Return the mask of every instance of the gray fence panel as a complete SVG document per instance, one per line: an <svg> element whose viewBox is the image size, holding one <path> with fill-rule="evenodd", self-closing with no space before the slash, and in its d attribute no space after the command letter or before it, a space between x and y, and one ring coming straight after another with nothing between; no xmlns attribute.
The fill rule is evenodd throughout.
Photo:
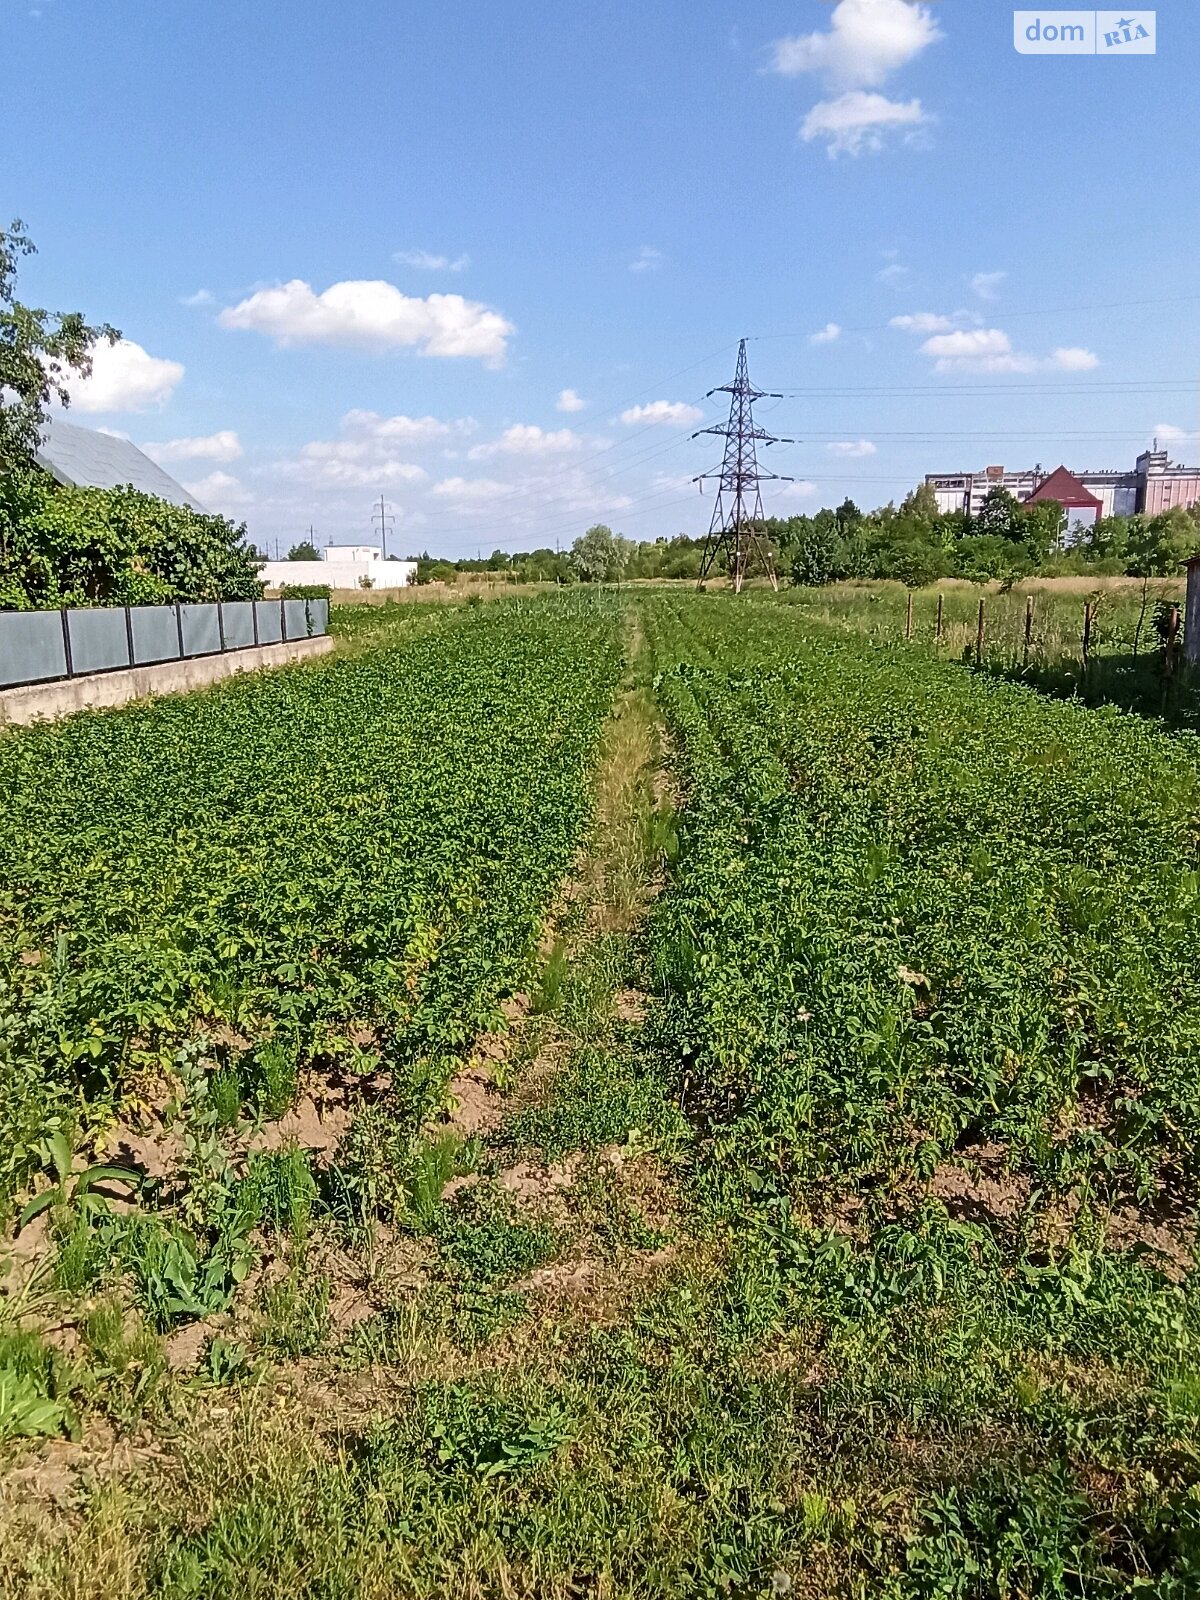
<svg viewBox="0 0 1200 1600"><path fill-rule="evenodd" d="M290 640L308 638L308 623L307 602L303 600L285 600L283 603L284 613L285 639Z"/></svg>
<svg viewBox="0 0 1200 1600"><path fill-rule="evenodd" d="M281 642L282 637L280 601L255 601L258 626L258 635L260 644L268 644Z"/></svg>
<svg viewBox="0 0 1200 1600"><path fill-rule="evenodd" d="M184 656L195 656L220 652L221 643L218 606L214 603L185 605L181 607L184 652Z"/></svg>
<svg viewBox="0 0 1200 1600"><path fill-rule="evenodd" d="M250 647L255 643L253 602L226 602L222 608L222 614L225 645L226 650Z"/></svg>
<svg viewBox="0 0 1200 1600"><path fill-rule="evenodd" d="M73 676L125 667L130 665L125 608L72 609L67 612L70 637L71 665Z"/></svg>
<svg viewBox="0 0 1200 1600"><path fill-rule="evenodd" d="M328 630L329 602L324 599L313 599L308 601L308 609L311 634L315 636L325 634Z"/></svg>
<svg viewBox="0 0 1200 1600"><path fill-rule="evenodd" d="M180 655L178 623L175 608L167 605L133 607L130 611L135 663L141 665L177 659Z"/></svg>
<svg viewBox="0 0 1200 1600"><path fill-rule="evenodd" d="M67 676L67 662L61 612L0 613L0 687L60 678Z"/></svg>

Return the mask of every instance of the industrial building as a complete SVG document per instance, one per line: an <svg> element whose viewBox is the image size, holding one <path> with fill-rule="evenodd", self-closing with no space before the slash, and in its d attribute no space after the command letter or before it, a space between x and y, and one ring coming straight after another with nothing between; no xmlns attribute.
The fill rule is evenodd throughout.
<svg viewBox="0 0 1200 1600"><path fill-rule="evenodd" d="M324 549L318 561L285 560L265 562L259 569L260 580L271 590L286 586L322 585L334 589L356 589L393 590L408 587L415 579L418 563L386 558L381 548L373 545L330 545Z"/></svg>
<svg viewBox="0 0 1200 1600"><path fill-rule="evenodd" d="M1085 470L1066 473L1072 484L1099 502L1098 516L1155 515L1176 506L1188 506L1200 500L1200 468L1171 462L1166 451L1155 448L1140 453L1132 470ZM1006 489L1021 503L1033 498L1052 475L1039 466L1015 471L997 465L974 471L926 474L925 482L934 489L940 511L978 514L989 490L998 487ZM1077 517L1074 522L1091 519ZM1047 494L1041 498L1058 498Z"/></svg>

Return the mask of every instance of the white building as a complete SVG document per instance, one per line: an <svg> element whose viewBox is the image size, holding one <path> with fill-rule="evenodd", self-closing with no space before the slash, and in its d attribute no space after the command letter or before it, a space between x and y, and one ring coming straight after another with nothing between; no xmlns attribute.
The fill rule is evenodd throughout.
<svg viewBox="0 0 1200 1600"><path fill-rule="evenodd" d="M1100 517L1130 516L1136 513L1156 515L1175 506L1190 506L1200 500L1200 469L1170 462L1166 452L1160 450L1141 451L1132 470L1084 470L1071 473L1073 479L1100 502ZM1016 471L990 465L979 471L926 474L925 483L933 488L940 512L964 512L977 517L988 491L999 486L1009 491L1022 504L1033 496L1048 476L1041 467Z"/></svg>
<svg viewBox="0 0 1200 1600"><path fill-rule="evenodd" d="M268 561L259 568L260 579L270 590L286 586L324 585L334 589L368 588L378 590L390 590L408 587L415 579L418 563L384 558L381 548L373 545L329 545L321 553L321 559L314 561Z"/></svg>

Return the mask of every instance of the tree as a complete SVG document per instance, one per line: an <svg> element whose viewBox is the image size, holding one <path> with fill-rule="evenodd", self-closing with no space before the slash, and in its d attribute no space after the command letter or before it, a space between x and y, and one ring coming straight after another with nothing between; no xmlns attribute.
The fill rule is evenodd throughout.
<svg viewBox="0 0 1200 1600"><path fill-rule="evenodd" d="M319 552L311 541L303 540L289 550L287 560L292 561L316 561L320 559Z"/></svg>
<svg viewBox="0 0 1200 1600"><path fill-rule="evenodd" d="M908 588L924 587L947 575L949 562L946 552L918 524L902 523L890 540L879 548L880 575L900 580Z"/></svg>
<svg viewBox="0 0 1200 1600"><path fill-rule="evenodd" d="M572 546L571 562L584 582L619 582L624 575L633 548L630 542L615 535L606 525L598 524L589 528Z"/></svg>
<svg viewBox="0 0 1200 1600"><path fill-rule="evenodd" d="M26 306L15 298L18 259L36 252L21 221L16 219L7 231L0 229L0 475L31 467L39 445L49 405L55 399L64 407L70 404L69 378L90 376L93 347L102 339L114 344L120 337L119 331L107 324L89 325L80 312L53 314L42 308Z"/></svg>
<svg viewBox="0 0 1200 1600"><path fill-rule="evenodd" d="M1130 532L1130 519L1122 516L1100 517L1081 531L1076 547L1089 561L1124 560Z"/></svg>
<svg viewBox="0 0 1200 1600"><path fill-rule="evenodd" d="M936 525L941 515L935 490L930 484L922 482L904 498L899 509L899 514L907 520L931 528Z"/></svg>
<svg viewBox="0 0 1200 1600"><path fill-rule="evenodd" d="M999 535L974 533L961 538L956 544L954 554L957 576L981 582L993 579L1012 581L1029 573L1034 566L1028 545Z"/></svg>
<svg viewBox="0 0 1200 1600"><path fill-rule="evenodd" d="M1170 576L1175 573L1186 559L1195 552L1200 541L1200 533L1193 515L1182 507L1176 507L1152 517L1136 516L1130 519L1127 548L1127 574L1142 577Z"/></svg>
<svg viewBox="0 0 1200 1600"><path fill-rule="evenodd" d="M1056 500L1048 499L1026 504L1020 508L1017 517L1021 541L1026 547L1035 564L1040 565L1045 562L1058 544L1063 528L1064 517L1062 504Z"/></svg>
<svg viewBox="0 0 1200 1600"><path fill-rule="evenodd" d="M830 583L844 576L843 541L836 512L823 509L814 516L790 519L788 526L794 530L790 543L793 552L791 566L793 581L799 585L818 586Z"/></svg>
<svg viewBox="0 0 1200 1600"><path fill-rule="evenodd" d="M1023 537L1019 514L1020 508L1017 499L1006 489L998 485L987 492L972 530L976 535L1000 537L1017 542Z"/></svg>

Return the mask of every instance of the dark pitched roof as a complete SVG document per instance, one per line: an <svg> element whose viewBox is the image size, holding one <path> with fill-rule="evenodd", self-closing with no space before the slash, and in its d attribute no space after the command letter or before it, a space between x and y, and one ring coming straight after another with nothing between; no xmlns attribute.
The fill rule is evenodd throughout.
<svg viewBox="0 0 1200 1600"><path fill-rule="evenodd" d="M1054 500L1065 506L1092 506L1098 509L1102 507L1102 501L1087 489L1074 474L1061 465L1042 482L1027 499L1026 504L1041 500Z"/></svg>
<svg viewBox="0 0 1200 1600"><path fill-rule="evenodd" d="M205 508L131 441L68 423L57 417L48 419L43 431L41 448L35 454L36 463L61 483L73 487L115 488L127 484L172 503L204 512Z"/></svg>

